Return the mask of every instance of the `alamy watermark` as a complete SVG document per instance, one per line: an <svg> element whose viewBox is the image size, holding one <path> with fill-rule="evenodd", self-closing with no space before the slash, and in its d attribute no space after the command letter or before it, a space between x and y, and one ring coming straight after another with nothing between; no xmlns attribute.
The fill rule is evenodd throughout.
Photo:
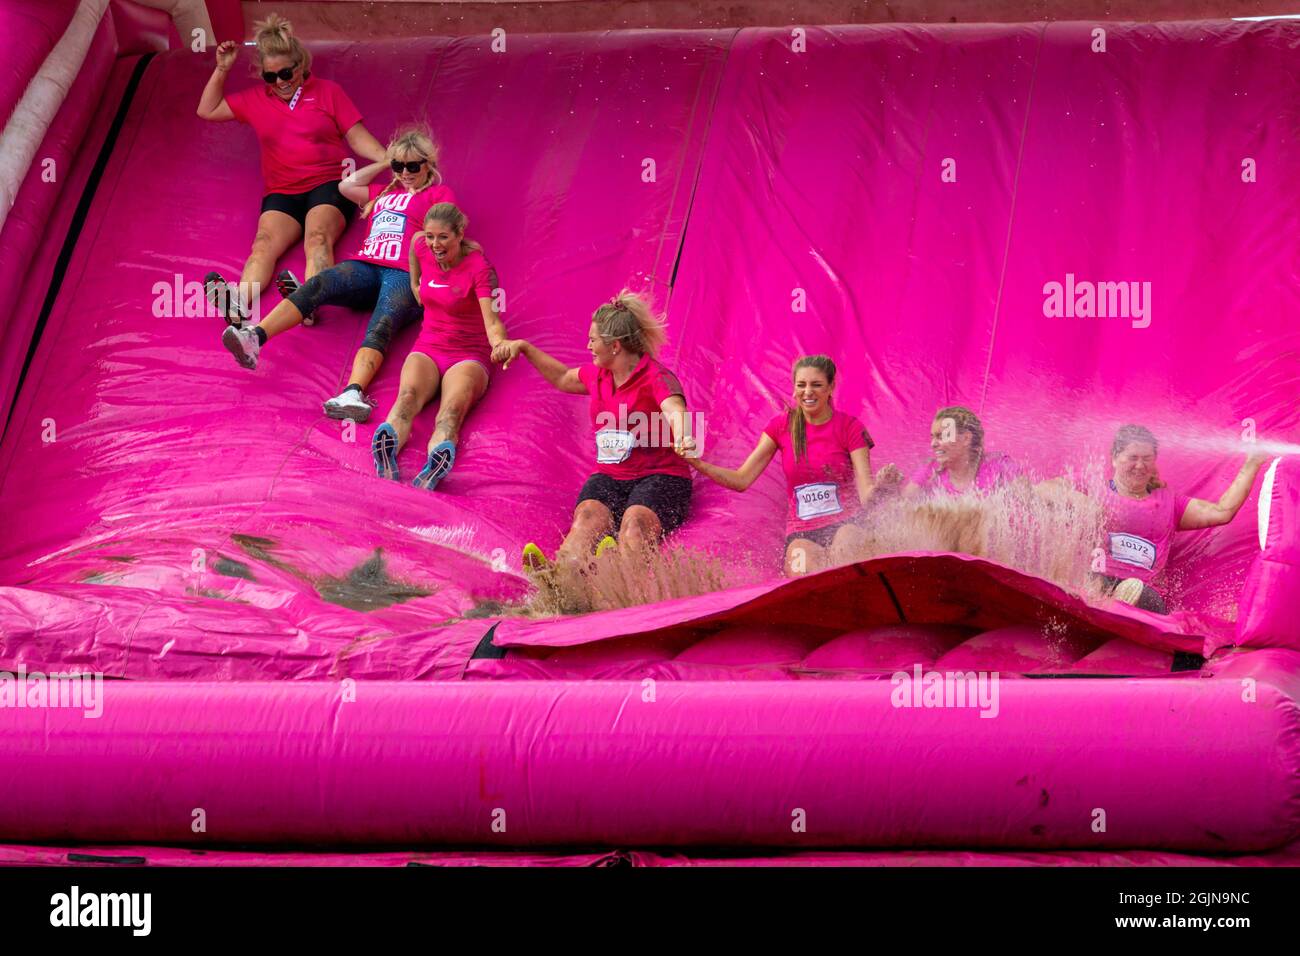
<svg viewBox="0 0 1300 956"><path fill-rule="evenodd" d="M1066 273L1065 282L1049 281L1043 285L1044 302L1043 315L1049 318L1129 318L1133 328L1147 328L1151 323L1151 281L1076 281L1074 273Z"/></svg>
<svg viewBox="0 0 1300 956"><path fill-rule="evenodd" d="M894 708L967 708L978 709L980 718L997 717L999 709L999 672L924 671L921 664L916 663L911 674L900 670L891 676L892 689L890 699Z"/></svg>
<svg viewBox="0 0 1300 956"><path fill-rule="evenodd" d="M37 672L28 673L21 665L17 673L0 671L0 708L47 709L82 709L84 718L98 719L103 714L103 673L52 673L47 675Z"/></svg>

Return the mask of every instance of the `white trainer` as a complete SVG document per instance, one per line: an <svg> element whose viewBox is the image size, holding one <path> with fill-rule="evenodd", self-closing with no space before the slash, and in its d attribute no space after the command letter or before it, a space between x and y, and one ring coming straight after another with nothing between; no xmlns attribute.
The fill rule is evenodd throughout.
<svg viewBox="0 0 1300 956"><path fill-rule="evenodd" d="M256 334L252 328L239 328L232 325L227 327L222 334L222 343L234 356L241 366L250 369L256 369L260 344Z"/></svg>
<svg viewBox="0 0 1300 956"><path fill-rule="evenodd" d="M349 388L323 403L323 409L326 415L333 419L349 419L358 423L365 423L369 418L374 404L357 389Z"/></svg>

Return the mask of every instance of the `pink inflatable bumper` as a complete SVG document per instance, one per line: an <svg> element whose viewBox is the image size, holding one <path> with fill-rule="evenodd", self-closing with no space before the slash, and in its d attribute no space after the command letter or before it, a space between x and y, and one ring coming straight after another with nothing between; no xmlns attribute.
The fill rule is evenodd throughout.
<svg viewBox="0 0 1300 956"><path fill-rule="evenodd" d="M1259 506L1260 552L1249 570L1240 601L1236 632L1237 644L1247 647L1287 647L1300 649L1300 456L1288 456L1274 461L1265 471Z"/></svg>
<svg viewBox="0 0 1300 956"><path fill-rule="evenodd" d="M926 707L926 691L903 680L847 682L597 682L527 681L492 683L109 683L94 710L9 708L0 712L0 837L43 843L61 840L248 843L678 846L743 844L774 847L907 846L1154 848L1194 851L1252 851L1280 847L1300 834L1300 764L1294 652L1270 651L1248 656L1209 679L1076 681L1009 679L970 688L968 706Z"/></svg>

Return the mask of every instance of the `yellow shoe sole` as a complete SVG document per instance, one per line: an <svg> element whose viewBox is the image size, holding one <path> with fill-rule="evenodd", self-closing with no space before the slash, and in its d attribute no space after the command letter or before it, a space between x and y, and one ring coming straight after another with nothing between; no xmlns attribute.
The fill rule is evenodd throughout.
<svg viewBox="0 0 1300 956"><path fill-rule="evenodd" d="M529 542L522 550L522 567L527 572L535 572L543 570L549 567L551 563L542 550L534 542Z"/></svg>

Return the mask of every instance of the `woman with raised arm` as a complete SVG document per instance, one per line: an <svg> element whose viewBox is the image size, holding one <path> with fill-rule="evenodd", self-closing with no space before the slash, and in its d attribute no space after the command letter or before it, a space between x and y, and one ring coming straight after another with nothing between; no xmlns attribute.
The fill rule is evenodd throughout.
<svg viewBox="0 0 1300 956"><path fill-rule="evenodd" d="M371 310L367 331L354 359L348 385L340 394L324 401L323 409L330 418L367 422L373 407L365 393L380 368L394 334L421 318L421 305L410 274L413 239L421 233L428 210L438 203L454 203L454 193L441 182L436 145L426 129L416 126L399 130L386 149L387 162L366 166L340 185L345 195L364 205L363 216L370 221L369 233L355 256L288 290L288 296L259 323L248 328L227 327L221 341L243 367L254 369L268 340L299 325L320 306L336 304ZM392 179L384 185L373 181L385 167L392 169Z"/></svg>
<svg viewBox="0 0 1300 956"><path fill-rule="evenodd" d="M810 573L853 560L863 544L863 533L855 520L875 492L869 453L875 444L858 418L832 408L836 377L835 363L824 354L798 358L793 367L793 406L769 420L754 450L738 469L727 469L695 457L686 457L690 466L722 486L737 491L746 491L780 451L788 498L784 562L786 575Z"/></svg>
<svg viewBox="0 0 1300 956"><path fill-rule="evenodd" d="M646 554L687 519L691 501L691 470L675 449L693 448L684 393L676 376L655 358L665 339L664 327L641 297L625 290L594 312L587 337L592 364L571 368L525 340L510 340L497 346L492 357L505 367L522 354L551 385L564 392L589 395L596 467L580 489L571 526L556 556L565 567L581 567L589 561L599 541L601 551L617 543L620 552L633 557ZM531 542L524 549L525 567L537 570L547 563L541 549Z"/></svg>
<svg viewBox="0 0 1300 956"><path fill-rule="evenodd" d="M204 89L196 113L202 119L217 122L235 120L251 125L259 141L265 191L254 239L237 287L233 287L215 270L204 277L208 297L232 325L241 325L249 316L254 300L270 283L278 260L300 239L304 240L307 279L333 265L334 247L357 206L339 190L345 162L353 152L375 163L384 160L384 148L364 127L361 114L339 85L311 73L312 55L293 33L287 19L275 14L255 24L255 43L263 85L225 95L224 80L237 61L239 44L224 40L216 49L216 67Z"/></svg>
<svg viewBox="0 0 1300 956"><path fill-rule="evenodd" d="M1216 502L1173 492L1157 474L1157 438L1141 425L1125 425L1118 430L1111 445L1112 474L1103 493L1106 522L1102 546L1105 568L1097 575L1105 590L1118 600L1158 614L1168 613L1165 599L1153 585L1166 565L1173 533L1227 525L1236 515L1248 497L1257 474L1267 456L1248 456L1230 486Z"/></svg>

